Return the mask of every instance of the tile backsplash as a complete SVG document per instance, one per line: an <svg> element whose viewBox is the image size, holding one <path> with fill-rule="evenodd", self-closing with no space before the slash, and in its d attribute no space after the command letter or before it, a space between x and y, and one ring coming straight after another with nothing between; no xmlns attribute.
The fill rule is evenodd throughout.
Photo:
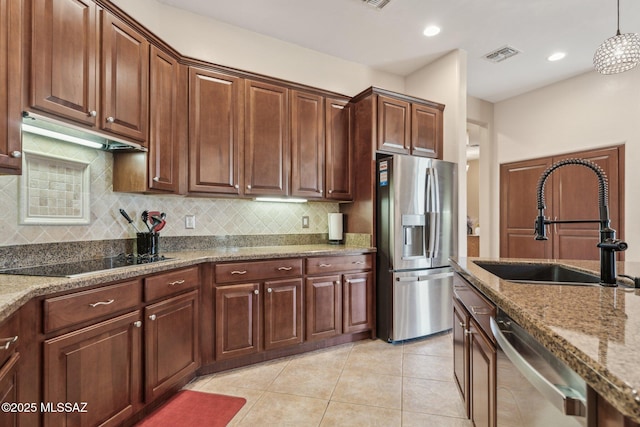
<svg viewBox="0 0 640 427"><path fill-rule="evenodd" d="M207 236L279 234L308 234L328 233L328 212L338 212L338 203L312 202L302 204L261 202L249 200L221 199L176 196L143 195L124 193L113 193L112 188L112 175L113 161L112 154L41 136L23 133L23 150L89 163L90 179L90 225L19 225L20 188L25 177L0 176L0 195L4 208L0 210L0 246L71 241L127 239L135 237L135 230L119 213L120 208L125 209L142 231L145 227L139 217L144 209L166 212L167 223L161 234L165 236ZM186 215L195 215L195 229L185 229L185 219ZM309 228L302 228L302 216L309 216Z"/></svg>

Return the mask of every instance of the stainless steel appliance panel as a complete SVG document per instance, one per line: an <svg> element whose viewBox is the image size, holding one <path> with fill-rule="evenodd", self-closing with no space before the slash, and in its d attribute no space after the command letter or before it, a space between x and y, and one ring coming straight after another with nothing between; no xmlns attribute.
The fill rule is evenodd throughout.
<svg viewBox="0 0 640 427"><path fill-rule="evenodd" d="M450 268L435 269L393 273L393 292L392 327L388 341L400 341L432 334L441 331L452 329L452 297L453 273Z"/></svg>
<svg viewBox="0 0 640 427"><path fill-rule="evenodd" d="M498 314L496 319L491 318L491 328L498 345L497 362L497 426L502 427L544 427L548 426L561 427L587 427L586 390L586 382L504 314Z"/></svg>

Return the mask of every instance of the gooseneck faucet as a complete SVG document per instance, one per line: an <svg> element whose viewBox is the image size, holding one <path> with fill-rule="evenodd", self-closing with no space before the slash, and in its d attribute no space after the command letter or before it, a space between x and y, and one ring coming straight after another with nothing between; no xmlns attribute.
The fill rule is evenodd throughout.
<svg viewBox="0 0 640 427"><path fill-rule="evenodd" d="M535 240L547 240L545 225L560 223L600 223L600 241L597 246L600 250L600 283L605 286L616 286L616 272L615 251L625 251L628 246L626 242L616 239L616 231L610 227L608 203L608 185L606 176L603 170L596 164L584 159L571 158L556 162L544 171L539 180L537 190L537 207L539 212L535 224ZM548 177L557 169L568 165L580 165L589 168L597 175L599 188L598 193L599 219L595 220L550 220L545 218L544 213L545 206L544 197L544 186Z"/></svg>

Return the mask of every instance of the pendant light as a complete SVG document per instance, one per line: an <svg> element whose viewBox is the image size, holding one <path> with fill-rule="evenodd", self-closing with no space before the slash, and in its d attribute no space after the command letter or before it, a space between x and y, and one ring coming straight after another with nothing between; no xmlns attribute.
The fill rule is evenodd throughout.
<svg viewBox="0 0 640 427"><path fill-rule="evenodd" d="M617 1L618 8L617 23L617 32L615 36L606 40L599 46L594 55L593 61L595 69L600 73L605 75L625 72L635 67L640 61L640 36L636 33L629 33L621 34L619 29L620 15L620 1Z"/></svg>

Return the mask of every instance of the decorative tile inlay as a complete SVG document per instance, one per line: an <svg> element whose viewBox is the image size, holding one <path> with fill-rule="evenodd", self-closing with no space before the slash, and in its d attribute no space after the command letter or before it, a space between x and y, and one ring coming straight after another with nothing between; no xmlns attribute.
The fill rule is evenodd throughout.
<svg viewBox="0 0 640 427"><path fill-rule="evenodd" d="M70 224L90 224L89 181L89 163L24 150L22 177L19 179L20 193L20 224L49 224L53 225Z"/></svg>

